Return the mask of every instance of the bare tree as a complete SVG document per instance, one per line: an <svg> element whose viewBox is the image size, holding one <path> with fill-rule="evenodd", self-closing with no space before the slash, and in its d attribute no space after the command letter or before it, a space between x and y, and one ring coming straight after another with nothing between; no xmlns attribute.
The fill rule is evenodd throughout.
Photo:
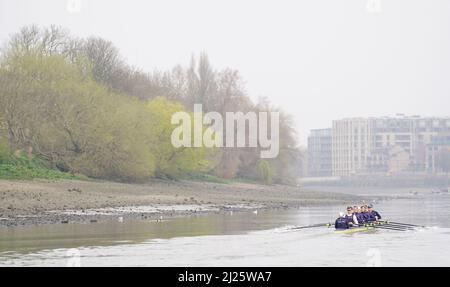
<svg viewBox="0 0 450 287"><path fill-rule="evenodd" d="M85 42L84 47L84 52L87 57L92 65L92 69L93 73L95 79L111 88L115 88L115 81L119 76L127 68L120 57L118 49L109 41L96 37L91 37Z"/></svg>
<svg viewBox="0 0 450 287"><path fill-rule="evenodd" d="M21 29L20 32L13 36L9 44L9 51L17 55L21 55L26 53L35 52L45 55L50 55L59 54L67 50L67 44L70 38L68 31L61 27L52 24L50 27L42 29L35 25L27 26Z"/></svg>

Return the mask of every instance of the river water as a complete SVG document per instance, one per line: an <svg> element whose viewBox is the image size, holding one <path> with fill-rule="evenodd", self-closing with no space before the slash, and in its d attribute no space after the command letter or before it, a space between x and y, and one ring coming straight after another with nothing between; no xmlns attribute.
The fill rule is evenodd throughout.
<svg viewBox="0 0 450 287"><path fill-rule="evenodd" d="M0 229L0 266L450 266L450 195L425 192L413 197L381 202L375 206L385 217L396 221L425 225L430 228L411 231L377 230L349 235L335 234L332 228L325 227L295 230L290 227L332 221L343 207L321 207L282 211L266 211L204 215L173 219L161 222L133 221L120 223L116 221L92 224L47 225L7 228Z"/></svg>

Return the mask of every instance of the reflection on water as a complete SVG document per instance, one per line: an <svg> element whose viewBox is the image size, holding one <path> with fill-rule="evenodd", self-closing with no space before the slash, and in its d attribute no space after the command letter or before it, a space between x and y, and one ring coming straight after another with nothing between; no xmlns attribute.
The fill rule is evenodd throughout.
<svg viewBox="0 0 450 287"><path fill-rule="evenodd" d="M290 230L287 226L308 224L332 221L341 207L325 208L312 208L284 211L261 211L257 214L251 213L217 214L175 219L159 223L145 221L97 223L98 224L36 226L4 229L0 231L0 265L7 266L11 265L28 266L37 265L66 266L73 256L69 248L77 248L80 264L86 266L252 266L365 266L374 263L386 266L450 266L450 223L448 219L450 215L450 195L427 195L416 198L383 202L375 206L385 217L396 221L413 223L436 227L418 231L399 231L377 230L371 233L362 233L350 235L337 235L329 228Z"/></svg>
<svg viewBox="0 0 450 287"><path fill-rule="evenodd" d="M132 220L121 223L114 220L106 222L91 224L63 224L30 226L7 228L0 229L0 252L7 251L14 251L22 253L43 249L66 248L94 245L108 245L125 242L139 243L149 239L158 238L165 239L174 237L212 235L234 234L252 230L271 229L281 225L296 224L298 215L296 211L291 210L287 212L261 212L257 214L240 212L222 214L202 215L171 219L166 221L158 222L147 220Z"/></svg>

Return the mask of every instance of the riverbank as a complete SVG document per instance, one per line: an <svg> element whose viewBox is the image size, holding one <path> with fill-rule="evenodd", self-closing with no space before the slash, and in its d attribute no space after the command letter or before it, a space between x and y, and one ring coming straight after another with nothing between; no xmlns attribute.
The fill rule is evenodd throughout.
<svg viewBox="0 0 450 287"><path fill-rule="evenodd" d="M317 190L290 186L278 185L269 186L246 183L238 183L222 184L206 182L176 181L155 181L145 184L129 184L101 181L59 180L55 181L43 180L19 181L13 180L0 180L0 226L11 226L35 224L70 223L93 223L106 220L121 220L129 218L138 218L146 220L163 220L167 218L202 213L212 213L236 211L250 211L255 212L259 209L282 209L309 206L348 204L382 198L370 197L331 192L324 192Z"/></svg>

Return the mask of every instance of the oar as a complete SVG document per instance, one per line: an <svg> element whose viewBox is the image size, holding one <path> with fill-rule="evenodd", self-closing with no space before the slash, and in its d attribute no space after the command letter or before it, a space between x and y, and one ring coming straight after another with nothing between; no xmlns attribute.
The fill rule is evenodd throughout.
<svg viewBox="0 0 450 287"><path fill-rule="evenodd" d="M415 229L415 227L407 225L392 224L387 222L388 221L384 222L377 221L372 223L375 226L385 226L397 228L401 228L413 230Z"/></svg>
<svg viewBox="0 0 450 287"><path fill-rule="evenodd" d="M384 225L380 227L396 228L394 229L408 230L413 231L416 229L408 227L404 227L389 225Z"/></svg>
<svg viewBox="0 0 450 287"><path fill-rule="evenodd" d="M418 227L414 226L406 225L395 224L387 223L382 226L390 226L399 228L403 228L411 230L414 230L418 228L423 228L420 226L416 226Z"/></svg>
<svg viewBox="0 0 450 287"><path fill-rule="evenodd" d="M382 225L385 225L397 227L399 227L413 229L419 228L415 226L406 225L396 224L388 223L386 223Z"/></svg>
<svg viewBox="0 0 450 287"><path fill-rule="evenodd" d="M380 225L382 226L373 226L374 228L383 229L391 230L402 231L409 231L412 229L400 228L395 227Z"/></svg>
<svg viewBox="0 0 450 287"><path fill-rule="evenodd" d="M360 225L361 226L371 227L376 228L386 229L402 231L413 230L415 229L413 227L405 226L401 226L393 225L382 222L371 222L373 223L368 223Z"/></svg>
<svg viewBox="0 0 450 287"><path fill-rule="evenodd" d="M303 229L307 228L324 227L329 227L333 225L330 223L319 223L321 224L317 224L304 226L294 227L290 229Z"/></svg>
<svg viewBox="0 0 450 287"><path fill-rule="evenodd" d="M372 226L373 228L386 229L392 230L403 231L412 230L412 228L411 227L401 226L397 226L384 223L377 222L375 223L368 224L368 226Z"/></svg>
<svg viewBox="0 0 450 287"><path fill-rule="evenodd" d="M404 226L417 227L424 228L425 226L416 225L412 224L402 223L390 221L381 221L387 224L399 225Z"/></svg>

